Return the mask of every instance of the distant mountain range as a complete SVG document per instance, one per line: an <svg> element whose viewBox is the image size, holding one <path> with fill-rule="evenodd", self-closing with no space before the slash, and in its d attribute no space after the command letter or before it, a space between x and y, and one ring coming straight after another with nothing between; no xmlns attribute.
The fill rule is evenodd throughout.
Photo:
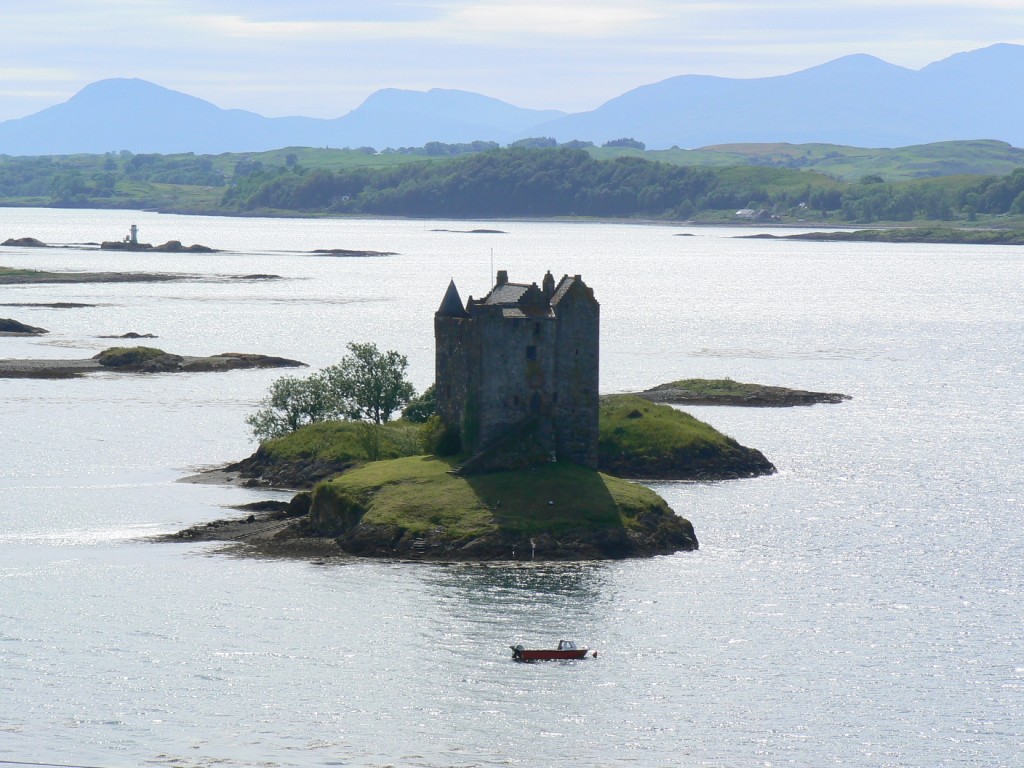
<svg viewBox="0 0 1024 768"><path fill-rule="evenodd" d="M126 150L134 152L218 154L224 152L251 152L291 146L330 147L416 147L431 141L458 143L478 140L505 143L529 136L602 142L627 136L645 142L650 149L750 142L827 143L866 147L893 147L961 139L995 139L1024 147L1024 101L1015 96L1014 83L1024 82L1024 46L1000 44L950 57L914 71L865 55L852 55L788 75L751 80L687 75L636 88L589 112L573 114L521 108L483 95L439 88L425 92L385 89L373 93L356 110L336 119L297 117L269 118L244 110L225 110L203 100L138 79L109 79L90 84L69 100L23 118L0 122L0 155L76 154Z"/></svg>

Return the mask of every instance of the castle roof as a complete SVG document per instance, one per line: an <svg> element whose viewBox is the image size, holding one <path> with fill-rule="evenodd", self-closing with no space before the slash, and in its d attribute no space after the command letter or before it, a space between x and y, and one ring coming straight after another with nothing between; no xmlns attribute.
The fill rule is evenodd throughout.
<svg viewBox="0 0 1024 768"><path fill-rule="evenodd" d="M503 283L495 286L480 302L489 305L517 305L531 286L532 285L523 283Z"/></svg>
<svg viewBox="0 0 1024 768"><path fill-rule="evenodd" d="M499 308L504 318L544 317L552 315L549 299L535 283L510 283L507 279L507 272L500 270L496 286L480 301L471 301L472 307L490 307Z"/></svg>
<svg viewBox="0 0 1024 768"><path fill-rule="evenodd" d="M586 296L592 301L594 300L593 291L587 286L583 282L580 275L576 275L572 277L564 275L555 289L551 299L551 305L555 307L572 292L584 291Z"/></svg>
<svg viewBox="0 0 1024 768"><path fill-rule="evenodd" d="M451 317L466 317L481 312L498 313L505 318L554 318L558 304L568 297L581 292L593 302L593 291L583 283L580 275L572 276L564 275L556 287L549 271L545 276L543 290L535 283L513 283L508 281L506 271L500 269L495 285L487 295L476 301L471 296L464 306L453 280L449 285L436 315Z"/></svg>

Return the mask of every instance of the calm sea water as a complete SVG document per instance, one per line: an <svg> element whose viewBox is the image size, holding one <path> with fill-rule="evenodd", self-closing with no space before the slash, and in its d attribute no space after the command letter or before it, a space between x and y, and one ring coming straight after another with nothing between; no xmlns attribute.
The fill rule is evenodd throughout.
<svg viewBox="0 0 1024 768"><path fill-rule="evenodd" d="M183 272L219 279L180 283L0 287L0 304L78 301L96 306L74 310L2 305L0 315L50 329L45 338L0 338L0 357L84 357L113 344L101 334L156 333L155 346L185 354L249 351L299 358L318 368L342 358L348 341L371 340L409 355L411 378L420 390L432 380L432 314L452 277L465 297L486 292L493 263L518 281L581 273L602 304L602 391L626 391L682 377L719 377L849 393L850 403L799 409L693 408L694 414L766 454L780 469L775 477L723 483L654 485L697 528L701 551L640 561L562 565L433 565L347 560L327 563L255 558L216 546L153 544L146 537L224 515L224 506L288 495L178 483L183 475L247 455L255 447L242 422L280 371L148 376L100 375L69 381L0 380L0 761L120 766L1016 766L1024 749L1024 532L1024 296L1024 258L1017 248L792 243L736 239L747 231L563 223L246 220L116 212L0 209L0 238L31 236L56 244L121 238L137 222L143 241L181 240L226 249L215 255L151 255L1 248L0 265L54 269ZM570 637L601 652L585 663L521 665L510 662L509 643L545 644ZM302 254L317 247L397 251L388 258L337 259ZM283 275L276 283L230 279L255 272ZM505 230L495 235L459 233L477 226Z"/></svg>

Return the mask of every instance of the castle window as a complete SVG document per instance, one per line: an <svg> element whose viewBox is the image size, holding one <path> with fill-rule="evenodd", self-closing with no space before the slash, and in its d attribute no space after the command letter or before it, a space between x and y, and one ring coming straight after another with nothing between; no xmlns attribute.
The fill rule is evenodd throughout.
<svg viewBox="0 0 1024 768"><path fill-rule="evenodd" d="M539 322L534 324L534 326L533 333L534 337L539 337L541 333L541 325Z"/></svg>
<svg viewBox="0 0 1024 768"><path fill-rule="evenodd" d="M535 391L531 397L530 408L531 414L536 415L540 413L541 409L541 394Z"/></svg>
<svg viewBox="0 0 1024 768"><path fill-rule="evenodd" d="M558 393L559 392L555 391L552 396L552 402L557 404L558 400Z"/></svg>
<svg viewBox="0 0 1024 768"><path fill-rule="evenodd" d="M537 356L537 347L531 345L526 348L526 354L527 360L536 360Z"/></svg>

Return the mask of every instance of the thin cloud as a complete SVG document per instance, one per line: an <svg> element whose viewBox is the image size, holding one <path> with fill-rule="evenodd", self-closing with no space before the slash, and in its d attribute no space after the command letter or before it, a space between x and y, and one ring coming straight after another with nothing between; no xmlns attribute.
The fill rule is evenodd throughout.
<svg viewBox="0 0 1024 768"><path fill-rule="evenodd" d="M89 83L107 77L140 77L224 105L269 114L336 116L354 108L377 88L459 88L483 93L525 106L588 110L628 89L686 73L748 78L786 74L852 53L867 53L905 67L918 68L952 54L1001 42L1024 42L1024 19L1019 0L775 0L523 0L288 0L41 0L37 2L5 1L0 43L8 68L0 71L0 86L8 94L0 105L0 120L28 114L65 99Z"/></svg>

